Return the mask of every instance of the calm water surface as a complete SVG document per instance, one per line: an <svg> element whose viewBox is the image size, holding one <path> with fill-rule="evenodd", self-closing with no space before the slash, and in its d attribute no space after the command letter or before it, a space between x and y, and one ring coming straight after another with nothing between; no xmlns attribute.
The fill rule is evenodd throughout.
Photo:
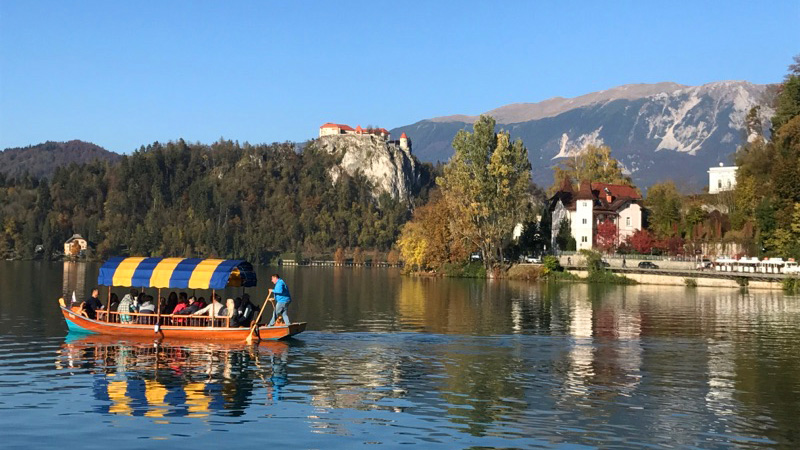
<svg viewBox="0 0 800 450"><path fill-rule="evenodd" d="M289 313L293 319L309 321L309 330L290 341L248 345L118 339L68 334L55 299L75 289L80 298L96 279L98 265L0 262L0 448L42 447L139 449L164 439L171 448L192 448L279 445L295 448L347 448L372 444L392 448L412 443L422 448L506 447L799 447L800 441L800 298L776 292L645 286L623 287L408 278L388 269L286 269L284 275L295 298ZM260 287L250 291L257 299L265 297L269 268L259 270Z"/></svg>

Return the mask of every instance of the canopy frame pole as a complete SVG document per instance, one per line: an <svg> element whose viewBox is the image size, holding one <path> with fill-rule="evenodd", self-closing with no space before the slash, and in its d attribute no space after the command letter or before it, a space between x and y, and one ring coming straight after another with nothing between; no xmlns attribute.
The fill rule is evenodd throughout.
<svg viewBox="0 0 800 450"><path fill-rule="evenodd" d="M111 286L107 286L107 294L106 315L106 323L110 322L110 309L111 303L110 305L111 295Z"/></svg>
<svg viewBox="0 0 800 450"><path fill-rule="evenodd" d="M211 300L211 309L210 313L211 321L211 325L212 329L215 325L214 323L215 321L215 312L214 303L216 299L215 298L215 291L216 290L212 289Z"/></svg>
<svg viewBox="0 0 800 450"><path fill-rule="evenodd" d="M157 298L157 318L156 329L160 329L161 309L161 288L158 288L157 293L158 297Z"/></svg>

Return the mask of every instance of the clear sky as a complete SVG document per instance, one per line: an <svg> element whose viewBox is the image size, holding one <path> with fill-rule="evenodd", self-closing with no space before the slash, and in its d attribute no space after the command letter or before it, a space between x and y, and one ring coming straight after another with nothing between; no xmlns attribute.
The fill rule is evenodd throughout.
<svg viewBox="0 0 800 450"><path fill-rule="evenodd" d="M31 145L48 140L83 139L124 154L150 142L181 139L210 143L221 137L255 143L315 138L318 126L327 121L391 128L442 115L477 114L508 103L540 101L555 96L571 97L628 83L671 81L691 85L723 80L746 80L756 83L780 82L793 55L800 53L800 1L636 1L622 2L566 1L277 2L259 1L0 1L0 148Z"/></svg>

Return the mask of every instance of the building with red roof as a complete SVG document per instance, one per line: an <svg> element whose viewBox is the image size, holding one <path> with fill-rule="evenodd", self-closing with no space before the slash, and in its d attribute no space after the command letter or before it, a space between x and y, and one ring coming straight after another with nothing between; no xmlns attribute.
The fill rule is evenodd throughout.
<svg viewBox="0 0 800 450"><path fill-rule="evenodd" d="M356 131L351 127L344 124L326 123L320 126L319 132L319 136L346 134L354 133Z"/></svg>
<svg viewBox="0 0 800 450"><path fill-rule="evenodd" d="M381 137L388 140L390 136L390 132L383 128L363 128L359 125L354 129L346 124L326 123L319 127L319 137L330 135L350 134L363 135L373 135Z"/></svg>
<svg viewBox="0 0 800 450"><path fill-rule="evenodd" d="M359 125L354 129L348 125L332 123L326 123L319 127L319 137L329 136L344 135L369 136L375 136L385 141L391 145L398 145L400 149L410 151L411 147L411 142L406 133L403 133L398 141L390 141L391 132L384 128L364 128Z"/></svg>
<svg viewBox="0 0 800 450"><path fill-rule="evenodd" d="M631 186L585 181L581 182L577 193L567 180L549 200L548 210L551 215L551 245L555 248L557 235L562 222L568 219L570 226L570 232L576 243L576 250L593 248L598 225L608 219L616 225L618 244L636 231L642 228L642 197L636 188Z"/></svg>

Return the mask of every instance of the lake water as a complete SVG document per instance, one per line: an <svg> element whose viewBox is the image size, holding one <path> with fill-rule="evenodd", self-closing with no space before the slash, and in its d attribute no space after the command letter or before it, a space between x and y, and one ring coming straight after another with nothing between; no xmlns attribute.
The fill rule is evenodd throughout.
<svg viewBox="0 0 800 450"><path fill-rule="evenodd" d="M793 447L800 447L800 298L778 292L650 286L590 286L583 284L535 284L501 281L408 278L391 269L287 268L281 271L295 298L290 310L291 319L307 321L309 330L288 342L271 342L255 347L238 344L160 342L68 334L56 298L75 289L80 298L96 279L97 264L0 262L0 445L3 449L48 447L138 449L157 439L172 448L283 446L293 448L398 447L412 445L422 448L511 447ZM260 287L248 291L256 298L264 298L272 268L259 268Z"/></svg>

